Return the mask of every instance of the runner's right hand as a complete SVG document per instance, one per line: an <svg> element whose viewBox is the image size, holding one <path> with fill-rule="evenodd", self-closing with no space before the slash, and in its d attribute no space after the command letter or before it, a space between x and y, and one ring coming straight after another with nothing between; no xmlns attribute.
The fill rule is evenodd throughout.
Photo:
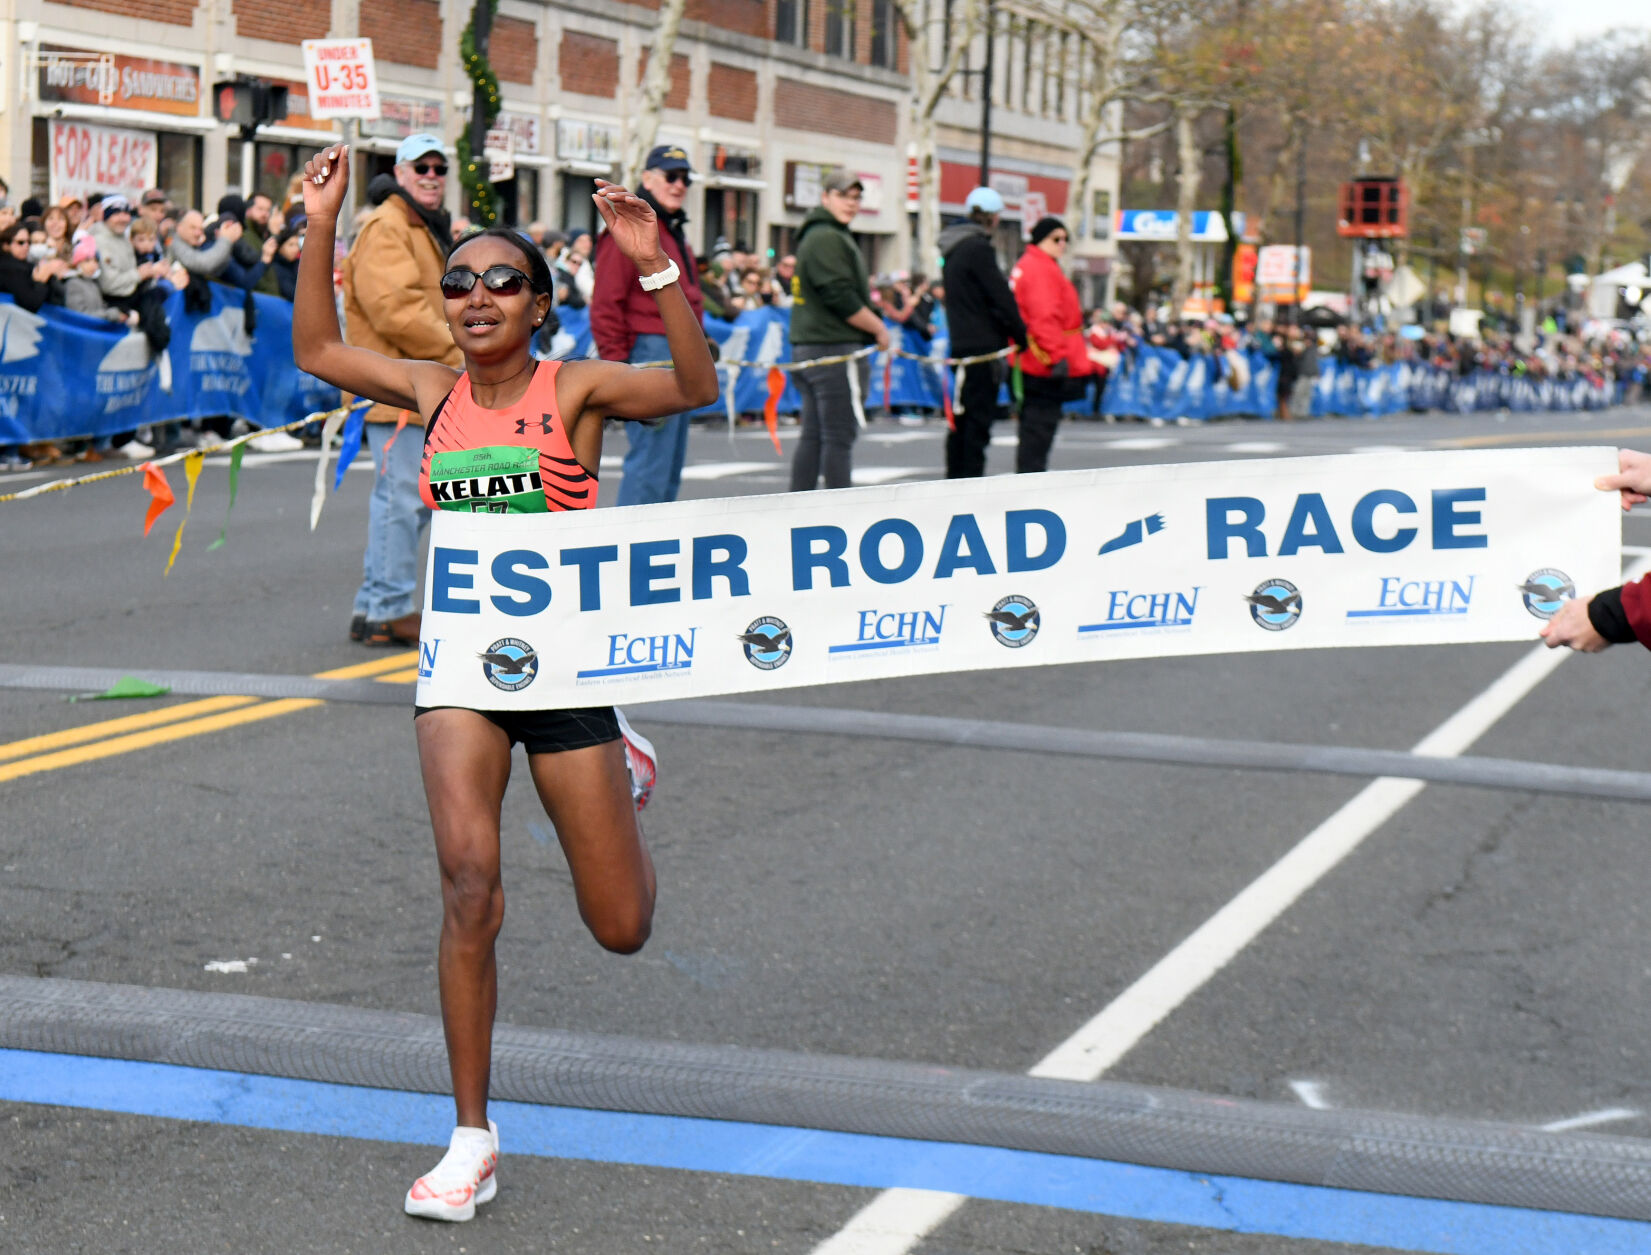
<svg viewBox="0 0 1651 1255"><path fill-rule="evenodd" d="M342 207L348 183L348 145L335 145L323 150L305 163L302 184L305 213L307 217L322 215L335 220Z"/></svg>

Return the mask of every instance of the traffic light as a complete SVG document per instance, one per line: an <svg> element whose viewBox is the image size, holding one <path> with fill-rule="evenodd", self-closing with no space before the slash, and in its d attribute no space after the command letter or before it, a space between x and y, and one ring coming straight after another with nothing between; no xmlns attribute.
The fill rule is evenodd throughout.
<svg viewBox="0 0 1651 1255"><path fill-rule="evenodd" d="M214 112L219 121L239 128L243 138L250 138L258 128L283 119L287 116L289 88L257 80L239 78L215 83L213 89Z"/></svg>

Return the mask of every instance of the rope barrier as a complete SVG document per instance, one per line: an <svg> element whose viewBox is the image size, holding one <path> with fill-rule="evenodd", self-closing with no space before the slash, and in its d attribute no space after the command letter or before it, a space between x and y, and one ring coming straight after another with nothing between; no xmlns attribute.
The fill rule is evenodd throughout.
<svg viewBox="0 0 1651 1255"><path fill-rule="evenodd" d="M258 437L275 433L289 432L315 422L325 422L336 417L342 418L350 412L371 405L371 401L362 400L329 411L319 412L280 426L259 429L214 445L183 450L163 457L70 479L55 480L13 493L0 494L0 502L27 499L117 477L144 473L148 467L159 468L178 463L192 456L230 452Z"/></svg>

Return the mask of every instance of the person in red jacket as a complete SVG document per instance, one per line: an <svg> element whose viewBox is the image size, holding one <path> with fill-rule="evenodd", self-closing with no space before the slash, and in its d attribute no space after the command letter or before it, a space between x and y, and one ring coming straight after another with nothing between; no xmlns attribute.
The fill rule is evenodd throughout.
<svg viewBox="0 0 1651 1255"><path fill-rule="evenodd" d="M1612 645L1637 641L1651 649L1651 575L1628 584L1583 597L1572 597L1542 628L1539 634L1550 649L1564 646L1580 652L1600 652ZM1600 477L1594 484L1601 491L1619 491L1624 511L1651 498L1651 454L1625 449L1619 451L1619 474Z"/></svg>
<svg viewBox="0 0 1651 1255"><path fill-rule="evenodd" d="M1018 357L1024 380L1016 463L1017 474L1046 471L1049 456L1071 380L1084 379L1095 371L1083 334L1082 313L1076 290L1059 267L1070 235L1062 220L1051 216L1042 219L1032 228L1031 243L1010 273L1010 285L1028 332L1028 346Z"/></svg>
<svg viewBox="0 0 1651 1255"><path fill-rule="evenodd" d="M638 272L605 231L595 247L594 284L590 300L590 327L598 353L604 360L625 362L670 361L664 326L653 296L640 288ZM694 253L685 236L683 204L693 173L684 149L662 144L648 153L638 194L656 213L663 252L679 271L679 282L696 318L703 324L704 305ZM674 501L678 496L690 425L689 415L685 413L670 416L657 424L626 424L628 442L616 506Z"/></svg>

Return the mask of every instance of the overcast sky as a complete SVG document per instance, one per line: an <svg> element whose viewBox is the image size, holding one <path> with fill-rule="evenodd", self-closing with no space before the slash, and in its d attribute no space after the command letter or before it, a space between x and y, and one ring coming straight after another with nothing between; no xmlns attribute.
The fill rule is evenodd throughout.
<svg viewBox="0 0 1651 1255"><path fill-rule="evenodd" d="M1552 42L1565 43L1576 37L1598 35L1614 29L1651 33L1651 0L1562 0L1561 4L1525 5L1533 27L1543 33Z"/></svg>

